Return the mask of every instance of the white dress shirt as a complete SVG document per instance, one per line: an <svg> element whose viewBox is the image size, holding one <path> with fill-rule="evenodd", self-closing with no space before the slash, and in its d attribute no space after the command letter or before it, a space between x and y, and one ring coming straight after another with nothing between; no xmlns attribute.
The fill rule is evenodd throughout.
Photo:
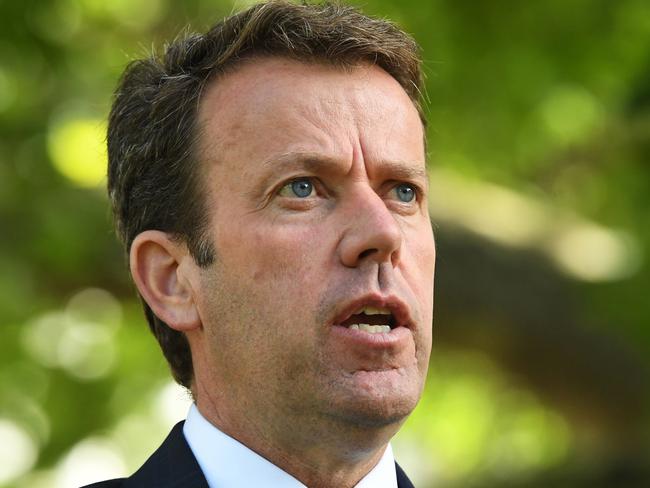
<svg viewBox="0 0 650 488"><path fill-rule="evenodd" d="M301 482L233 438L222 432L203 417L196 406L192 404L183 428L184 435L207 481L210 488L260 488L307 488ZM397 488L397 483L393 453L389 443L378 464L357 484L355 488Z"/></svg>

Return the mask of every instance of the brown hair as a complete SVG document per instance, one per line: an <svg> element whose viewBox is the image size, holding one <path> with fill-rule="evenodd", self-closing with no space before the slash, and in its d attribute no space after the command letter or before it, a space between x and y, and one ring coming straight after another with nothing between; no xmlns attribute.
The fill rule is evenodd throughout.
<svg viewBox="0 0 650 488"><path fill-rule="evenodd" d="M420 102L421 70L418 46L413 39L390 22L371 18L350 7L331 4L307 5L275 0L258 4L218 22L207 33L188 35L169 44L164 53L132 62L126 69L116 90L108 127L108 188L117 231L128 253L135 237L143 231L153 229L166 232L185 243L198 265L208 267L216 258L212 244L205 236L207 218L199 180L198 161L195 151L198 134L197 113L202 92L207 84L245 58L256 56L281 56L306 62L327 63L343 67L370 62L382 68L398 81L418 109L424 124ZM145 314L178 383L189 389L193 378L191 354L185 335L171 328L156 316L143 300Z"/></svg>

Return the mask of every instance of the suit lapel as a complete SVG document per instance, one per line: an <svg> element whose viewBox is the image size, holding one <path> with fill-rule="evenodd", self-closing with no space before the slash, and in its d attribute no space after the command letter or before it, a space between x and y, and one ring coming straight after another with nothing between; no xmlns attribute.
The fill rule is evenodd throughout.
<svg viewBox="0 0 650 488"><path fill-rule="evenodd" d="M398 488L414 488L413 484L411 482L402 469L396 462L395 466L397 478L397 482Z"/></svg>
<svg viewBox="0 0 650 488"><path fill-rule="evenodd" d="M163 443L145 463L140 469L124 482L124 488L141 488L145 487L172 488L190 487L195 488L208 488L207 482L183 434L183 422L178 422Z"/></svg>

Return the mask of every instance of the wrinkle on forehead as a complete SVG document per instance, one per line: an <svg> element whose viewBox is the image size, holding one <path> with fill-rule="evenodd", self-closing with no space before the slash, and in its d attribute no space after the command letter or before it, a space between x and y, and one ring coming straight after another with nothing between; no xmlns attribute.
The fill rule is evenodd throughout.
<svg viewBox="0 0 650 488"><path fill-rule="evenodd" d="M405 136L406 128L415 118L420 126L419 138L423 138L418 111L398 82L380 68L370 65L363 65L345 69L328 65L302 62L280 58L262 58L246 64L219 78L207 89L199 110L199 123L203 133L200 139L202 160L214 161L231 153L265 154L285 152L319 152L352 161L360 156L365 159L395 159L404 155L393 154L400 144L393 144L392 138ZM424 160L423 154L416 159Z"/></svg>
<svg viewBox="0 0 650 488"><path fill-rule="evenodd" d="M299 169L303 169L311 173L323 173L323 174L340 172L341 161L336 158L323 155L319 153L303 152L286 152L281 154L272 156L261 162L260 166L261 172L270 172L282 168L286 170ZM383 172L391 175L393 178L407 180L420 180L424 182L427 180L427 176L426 167L417 161L387 160L380 160L375 162L375 167L372 172L368 172L369 176L374 172Z"/></svg>

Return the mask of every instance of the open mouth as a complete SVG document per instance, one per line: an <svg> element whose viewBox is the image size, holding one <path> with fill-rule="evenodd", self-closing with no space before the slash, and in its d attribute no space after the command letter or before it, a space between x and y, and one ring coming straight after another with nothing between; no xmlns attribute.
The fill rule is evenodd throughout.
<svg viewBox="0 0 650 488"><path fill-rule="evenodd" d="M391 311L387 308L380 307L364 306L339 324L350 329L363 331L371 334L384 333L389 333L396 325L396 321Z"/></svg>

